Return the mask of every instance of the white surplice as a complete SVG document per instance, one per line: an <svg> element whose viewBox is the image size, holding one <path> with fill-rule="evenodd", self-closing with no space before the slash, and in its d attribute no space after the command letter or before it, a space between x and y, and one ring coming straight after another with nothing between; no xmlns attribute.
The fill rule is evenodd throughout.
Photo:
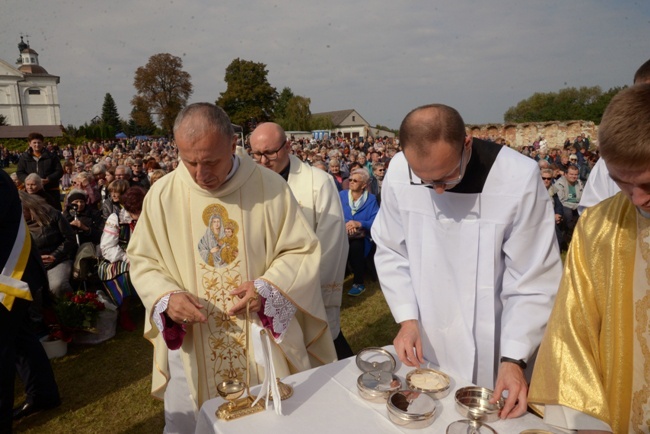
<svg viewBox="0 0 650 434"><path fill-rule="evenodd" d="M541 182L538 168L534 161L505 147L497 155L480 193L439 193L421 186L410 185L407 162L401 152L392 160L382 188L382 206L372 228L372 236L377 245L375 260L383 292L397 323L414 319L419 321L424 357L442 368L450 367L465 379L486 387L493 387L500 355L529 361L541 341L561 276L561 262L555 235L555 224L551 201ZM472 159L478 153L475 144Z"/></svg>
<svg viewBox="0 0 650 434"><path fill-rule="evenodd" d="M584 209L595 205L608 198L613 196L621 190L611 178L604 160L600 158L591 170L583 191L578 208L580 214Z"/></svg>
<svg viewBox="0 0 650 434"><path fill-rule="evenodd" d="M288 184L308 222L318 237L321 246L320 281L322 294L331 334L334 340L340 332L340 311L342 299L342 289L349 247L342 208L337 189L331 176L322 170L314 168L300 161L297 157L290 155L290 170L288 180Z"/></svg>

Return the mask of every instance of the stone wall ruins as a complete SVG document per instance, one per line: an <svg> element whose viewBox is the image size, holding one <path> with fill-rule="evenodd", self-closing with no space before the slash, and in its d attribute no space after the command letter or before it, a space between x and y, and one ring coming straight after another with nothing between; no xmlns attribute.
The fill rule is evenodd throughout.
<svg viewBox="0 0 650 434"><path fill-rule="evenodd" d="M530 145L541 136L546 141L549 148L562 148L567 137L574 141L577 136L583 133L589 138L593 148L597 143L597 136L598 126L590 121L557 121L553 122L492 124L474 125L467 125L468 132L474 137L483 138L487 138L494 140L500 138L505 139L506 143L515 148Z"/></svg>

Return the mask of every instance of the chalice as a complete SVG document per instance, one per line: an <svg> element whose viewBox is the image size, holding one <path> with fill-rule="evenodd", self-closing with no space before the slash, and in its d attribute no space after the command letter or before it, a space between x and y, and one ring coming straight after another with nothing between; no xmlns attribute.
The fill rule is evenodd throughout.
<svg viewBox="0 0 650 434"><path fill-rule="evenodd" d="M233 378L233 380L224 381L217 385L217 391L222 398L228 401L227 408L231 411L235 409L236 405L235 403L237 399L241 397L246 389L246 384Z"/></svg>

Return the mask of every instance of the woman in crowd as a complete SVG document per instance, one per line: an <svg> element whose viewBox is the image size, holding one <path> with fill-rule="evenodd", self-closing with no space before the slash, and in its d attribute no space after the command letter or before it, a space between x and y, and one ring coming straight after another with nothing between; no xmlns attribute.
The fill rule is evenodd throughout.
<svg viewBox="0 0 650 434"><path fill-rule="evenodd" d="M98 206L101 199L101 196L98 187L95 183L93 176L88 172L79 172L74 178L73 185L75 189L78 189L86 192L88 199L88 205L93 206Z"/></svg>
<svg viewBox="0 0 650 434"><path fill-rule="evenodd" d="M98 273L101 281L115 304L119 307L120 319L120 325L126 330L131 331L136 328L130 317L129 312L131 298L135 293L128 274L129 268L129 262L126 252L127 246L141 212L145 193L143 188L136 186L128 188L120 198L123 209L118 213L112 213L106 221L100 244L101 251L103 258L98 267Z"/></svg>
<svg viewBox="0 0 650 434"><path fill-rule="evenodd" d="M104 221L101 216L100 212L97 208L87 205L87 194L81 190L74 189L69 194L66 201L67 205L66 209L63 214L66 219L70 224L78 238L79 245L89 242L94 245L98 245L100 241L104 225Z"/></svg>
<svg viewBox="0 0 650 434"><path fill-rule="evenodd" d="M151 187L158 180L163 177L167 173L162 169L155 169L149 174Z"/></svg>
<svg viewBox="0 0 650 434"><path fill-rule="evenodd" d="M129 181L119 179L111 182L108 187L108 197L104 201L102 205L102 216L105 221L111 214L115 214L119 215L122 209L121 200L122 195L129 187Z"/></svg>
<svg viewBox="0 0 650 434"><path fill-rule="evenodd" d="M73 176L74 164L70 161L66 161L63 165L63 174L60 180L60 186L62 194L66 194L71 189L73 181Z"/></svg>
<svg viewBox="0 0 650 434"><path fill-rule="evenodd" d="M30 173L25 179L25 191L30 194L38 196L45 200L48 205L59 211L63 210L62 209L61 204L59 198L56 198L44 190L43 186L42 179L39 175L35 173Z"/></svg>
<svg viewBox="0 0 650 434"><path fill-rule="evenodd" d="M379 209L375 196L365 191L369 181L369 175L366 169L360 168L352 171L349 180L349 190L344 190L339 193L343 209L349 241L348 261L354 274L353 285L347 295L358 296L365 291L364 277L366 265L366 260L371 250L370 230Z"/></svg>
<svg viewBox="0 0 650 434"><path fill-rule="evenodd" d="M345 178L341 172L341 168L339 160L335 158L332 158L329 163L329 172L333 177L336 185L339 192L345 190L349 188L349 182L347 178Z"/></svg>
<svg viewBox="0 0 650 434"><path fill-rule="evenodd" d="M60 212L48 205L43 198L26 192L19 192L23 208L23 213L34 243L40 254L47 273L50 290L55 296L61 296L67 292L72 292L73 288L70 284L70 279L74 256L77 249L75 235L70 225Z"/></svg>

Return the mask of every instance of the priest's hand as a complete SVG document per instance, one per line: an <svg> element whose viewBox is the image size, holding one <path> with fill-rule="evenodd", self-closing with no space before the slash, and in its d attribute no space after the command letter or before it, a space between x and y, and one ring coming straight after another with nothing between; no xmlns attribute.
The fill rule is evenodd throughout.
<svg viewBox="0 0 650 434"><path fill-rule="evenodd" d="M521 367L514 363L504 361L500 365L498 373L493 397L490 402L494 404L506 389L508 392L508 397L506 398L504 406L500 413L500 419L516 418L524 414L527 409L527 401L528 385Z"/></svg>
<svg viewBox="0 0 650 434"><path fill-rule="evenodd" d="M250 300L249 312L255 313L261 309L262 303L252 280L245 282L236 289L230 292L231 295L237 297L241 300L234 305L228 313L229 315L233 316L243 314L245 314L248 300Z"/></svg>
<svg viewBox="0 0 650 434"><path fill-rule="evenodd" d="M418 320L408 320L400 323L401 327L393 342L397 354L399 358L406 366L414 367L418 367L425 362L422 355L422 345L419 330Z"/></svg>
<svg viewBox="0 0 650 434"><path fill-rule="evenodd" d="M190 324L198 322L204 323L207 322L207 318L200 310L204 308L196 296L187 292L175 292L169 298L167 308L165 312L175 323L182 324Z"/></svg>

